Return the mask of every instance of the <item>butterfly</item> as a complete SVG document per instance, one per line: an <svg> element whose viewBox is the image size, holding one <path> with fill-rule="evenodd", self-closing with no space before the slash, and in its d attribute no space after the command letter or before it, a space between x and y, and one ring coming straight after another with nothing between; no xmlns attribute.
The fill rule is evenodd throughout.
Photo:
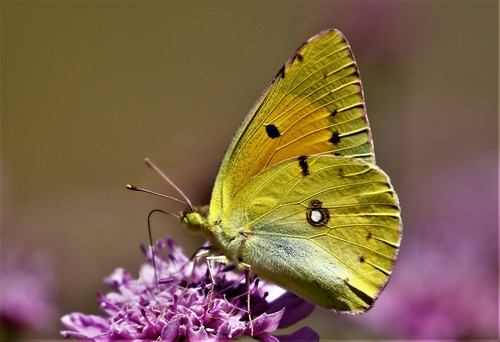
<svg viewBox="0 0 500 342"><path fill-rule="evenodd" d="M210 242L213 250L222 253L224 257L242 267L250 267L252 272L322 307L338 311L362 313L371 307L389 280L399 249L402 233L402 225L398 198L388 176L376 165L371 133L358 69L349 44L341 33L333 28L319 33L300 46L280 70L250 111L235 135L220 166L208 207L190 207L181 214L181 221L192 231L203 233Z"/></svg>

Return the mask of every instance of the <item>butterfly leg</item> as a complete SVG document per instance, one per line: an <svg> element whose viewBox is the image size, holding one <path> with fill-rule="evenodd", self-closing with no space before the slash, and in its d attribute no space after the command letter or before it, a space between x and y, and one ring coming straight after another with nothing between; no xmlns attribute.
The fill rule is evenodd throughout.
<svg viewBox="0 0 500 342"><path fill-rule="evenodd" d="M253 326L253 324L251 312L251 304L250 300L251 300L250 292L251 278L250 280L251 275L250 272L251 270L250 265L245 264L245 280L246 284L247 302L247 309L249 320L250 328L250 332L251 332L250 336L253 336L254 331Z"/></svg>
<svg viewBox="0 0 500 342"><path fill-rule="evenodd" d="M189 261L184 264L181 268L182 269L187 266L191 261L192 263L192 267L191 274L189 278L188 282L185 287L186 289L190 286L195 269L199 258L201 258L205 257L211 253L210 251L211 247L209 246L205 246L197 249L193 255L189 258Z"/></svg>
<svg viewBox="0 0 500 342"><path fill-rule="evenodd" d="M209 298L209 307L208 309L209 311L212 305L213 296L215 289L216 284L215 279L212 272L212 263L215 262L225 264L229 263L229 261L227 257L223 255L213 255L205 257L205 260L207 264L207 268L212 285L212 288L210 289ZM207 255L208 253L210 251L207 251Z"/></svg>
<svg viewBox="0 0 500 342"><path fill-rule="evenodd" d="M231 261L224 255L215 255L205 256L210 253L210 249L200 250L195 254L194 258L200 257L204 257L207 264L207 268L212 284L212 289L210 290L209 305L209 309L210 309L213 297L213 292L215 289L216 282L212 272L212 263L215 262L223 264L227 264ZM250 327L250 335L253 336L254 330L251 312L251 266L248 264L240 262L237 267L244 270L245 274L245 278L247 309L248 316Z"/></svg>

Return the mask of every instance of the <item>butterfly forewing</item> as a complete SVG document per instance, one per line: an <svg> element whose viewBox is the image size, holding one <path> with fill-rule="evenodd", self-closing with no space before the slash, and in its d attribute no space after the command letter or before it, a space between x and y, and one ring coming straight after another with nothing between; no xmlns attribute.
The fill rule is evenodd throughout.
<svg viewBox="0 0 500 342"><path fill-rule="evenodd" d="M229 196L251 177L283 160L301 155L322 154L349 156L362 159L369 163L374 163L374 157L371 136L366 116L363 94L358 70L349 46L342 34L334 29L322 32L308 40L279 71L275 79L252 109L235 136L223 160L214 191L216 200L221 195L215 192L224 191L224 197Z"/></svg>

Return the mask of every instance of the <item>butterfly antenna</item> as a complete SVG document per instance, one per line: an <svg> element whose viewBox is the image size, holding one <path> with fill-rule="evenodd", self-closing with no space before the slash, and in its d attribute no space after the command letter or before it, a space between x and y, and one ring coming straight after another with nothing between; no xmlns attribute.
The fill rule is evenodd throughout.
<svg viewBox="0 0 500 342"><path fill-rule="evenodd" d="M147 189L128 184L126 185L127 189L135 191L143 192L157 196L171 200L175 201L184 205L187 206L191 207L190 203L188 203L184 201L171 196L166 195Z"/></svg>
<svg viewBox="0 0 500 342"><path fill-rule="evenodd" d="M177 216L171 213L164 211L160 209L153 209L148 215L148 229L149 241L151 249L151 253L152 263L154 271L154 274L156 287L158 290L158 281L157 270L156 265L154 248L152 234L152 229L151 218L153 214L153 213L158 212L162 213L166 215L170 215L176 217L178 217Z"/></svg>
<svg viewBox="0 0 500 342"><path fill-rule="evenodd" d="M145 158L145 163L157 173L171 186L178 192L185 201L189 208L192 208L192 204L188 197L183 193L181 189L160 170L149 158Z"/></svg>

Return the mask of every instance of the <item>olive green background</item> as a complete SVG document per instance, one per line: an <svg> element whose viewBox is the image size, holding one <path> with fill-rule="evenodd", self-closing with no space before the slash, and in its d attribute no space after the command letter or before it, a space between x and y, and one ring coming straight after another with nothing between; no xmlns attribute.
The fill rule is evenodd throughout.
<svg viewBox="0 0 500 342"><path fill-rule="evenodd" d="M175 196L175 192L143 164L143 157L151 157L195 203L208 203L216 171L230 140L249 108L297 47L315 33L332 26L342 31L350 42L361 71L370 122L372 126L378 164L390 175L402 201L405 236L393 281L412 265L406 251L434 246L431 241L413 239L423 228L419 220L429 214L429 208L451 215L491 215L491 222L496 221L497 203L498 81L498 3L494 1L447 2L351 1L194 2L158 1L1 1L1 253L14 247L28 254L39 250L51 256L57 276L55 300L60 315L75 311L98 313L95 291L108 291L101 279L117 267L125 267L135 275L143 259L138 246L147 242L146 216L152 208L160 208L175 213L183 209L177 204L148 195L126 191L126 182ZM373 310L365 316L346 317L318 309L307 323L326 339L343 338L406 337L389 326L379 329L364 322L377 314L378 304L390 299L397 286L390 283ZM432 185L438 175L452 175L460 165L475 165L462 181L488 184L480 212L461 211L446 201L432 202L444 192ZM191 254L204 240L185 231L175 219L158 215L153 221L154 236L170 235ZM57 338L61 326L58 316L49 331L25 335ZM486 248L497 248L494 237ZM490 327L480 336L491 337ZM475 277L473 268L464 277ZM499 305L496 297L491 305Z"/></svg>

